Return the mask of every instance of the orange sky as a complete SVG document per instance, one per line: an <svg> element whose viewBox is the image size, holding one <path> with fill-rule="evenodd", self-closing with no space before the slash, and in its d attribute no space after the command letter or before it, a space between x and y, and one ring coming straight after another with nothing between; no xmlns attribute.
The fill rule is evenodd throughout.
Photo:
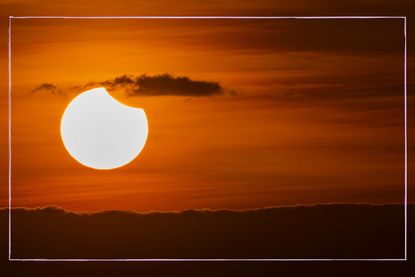
<svg viewBox="0 0 415 277"><path fill-rule="evenodd" d="M191 208L221 208L244 209L278 205L307 204L326 202L363 202L380 203L401 202L403 198L403 47L402 22L398 20L340 20L336 21L284 20L79 20L13 20L13 206L32 206L56 205L73 210L131 209L138 210L175 210ZM64 109L71 99L82 91L70 88L93 81L100 82L122 75L157 75L166 73L202 81L219 82L225 92L220 95L195 97L183 96L129 96L121 89L111 92L121 102L145 109L149 123L149 137L145 148L138 158L128 165L117 170L99 171L83 167L68 155L60 139L59 122ZM35 93L30 92L42 83L54 84L65 92L62 96L43 89Z"/></svg>

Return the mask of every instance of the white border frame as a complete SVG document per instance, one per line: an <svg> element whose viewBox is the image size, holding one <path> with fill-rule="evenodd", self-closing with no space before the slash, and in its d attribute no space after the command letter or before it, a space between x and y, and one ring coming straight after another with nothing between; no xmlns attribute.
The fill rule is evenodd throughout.
<svg viewBox="0 0 415 277"><path fill-rule="evenodd" d="M8 27L8 140L9 144L8 159L9 163L8 172L8 220L9 246L8 261L15 261L40 262L46 261L67 262L146 262L258 262L275 262L279 261L284 262L290 262L353 261L388 261L403 262L407 261L407 206L408 202L407 173L407 31L407 16L9 16ZM405 169L404 176L405 185L404 192L404 258L385 258L377 259L373 258L355 259L332 259L328 258L316 259L303 259L299 258L289 259L274 259L270 258L264 259L216 259L208 258L186 259L169 258L157 259L147 259L143 258L137 259L132 258L116 259L109 259L105 258L101 259L66 259L62 258L54 259L16 258L11 258L11 210L12 206L11 165L11 160L12 156L11 145L12 140L11 129L12 114L11 104L12 54L12 19L199 19L203 20L216 19L238 19L245 20L254 19L258 20L279 19L307 20L320 19L334 20L337 19L402 19L404 25L403 29L404 39L404 138L404 165Z"/></svg>

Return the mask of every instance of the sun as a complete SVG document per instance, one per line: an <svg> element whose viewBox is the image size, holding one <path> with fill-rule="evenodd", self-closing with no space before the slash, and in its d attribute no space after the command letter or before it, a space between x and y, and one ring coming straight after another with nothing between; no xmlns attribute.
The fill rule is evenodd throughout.
<svg viewBox="0 0 415 277"><path fill-rule="evenodd" d="M125 165L129 163L137 157L144 147L148 136L148 124L146 115L143 109L136 108L124 105L116 100L103 88L96 88L84 92L75 97L67 106L62 116L60 128L61 138L66 149L72 157L82 165L95 169L105 170L117 168Z"/></svg>

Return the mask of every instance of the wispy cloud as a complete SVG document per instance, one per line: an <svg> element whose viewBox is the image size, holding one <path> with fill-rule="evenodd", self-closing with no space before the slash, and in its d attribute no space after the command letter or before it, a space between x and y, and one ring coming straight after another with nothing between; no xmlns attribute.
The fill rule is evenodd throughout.
<svg viewBox="0 0 415 277"><path fill-rule="evenodd" d="M53 94L65 94L65 92L57 87L55 84L49 83L42 83L42 84L36 87L31 91L32 93L47 92Z"/></svg>

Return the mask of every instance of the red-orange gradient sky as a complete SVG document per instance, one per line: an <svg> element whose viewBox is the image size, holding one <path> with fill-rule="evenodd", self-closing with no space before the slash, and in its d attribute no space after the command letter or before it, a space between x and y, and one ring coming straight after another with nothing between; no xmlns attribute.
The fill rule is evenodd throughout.
<svg viewBox="0 0 415 277"><path fill-rule="evenodd" d="M267 206L335 202L395 203L403 200L404 177L403 96L403 20L92 20L26 19L13 21L13 122L13 151L12 168L13 206L34 206L56 205L73 210L129 209L138 210L176 210L192 208L214 208L247 209ZM145 148L138 158L126 166L115 170L99 171L81 166L67 154L60 139L59 124L64 109L71 99L83 91L77 88L91 82L103 82L125 74L154 76L167 73L174 77L183 76L196 80L220 83L221 93L201 96L175 91L174 95L130 95L121 87L111 93L121 102L145 109L149 123L149 137ZM45 83L56 85L56 90L46 87L32 92L35 88Z"/></svg>

